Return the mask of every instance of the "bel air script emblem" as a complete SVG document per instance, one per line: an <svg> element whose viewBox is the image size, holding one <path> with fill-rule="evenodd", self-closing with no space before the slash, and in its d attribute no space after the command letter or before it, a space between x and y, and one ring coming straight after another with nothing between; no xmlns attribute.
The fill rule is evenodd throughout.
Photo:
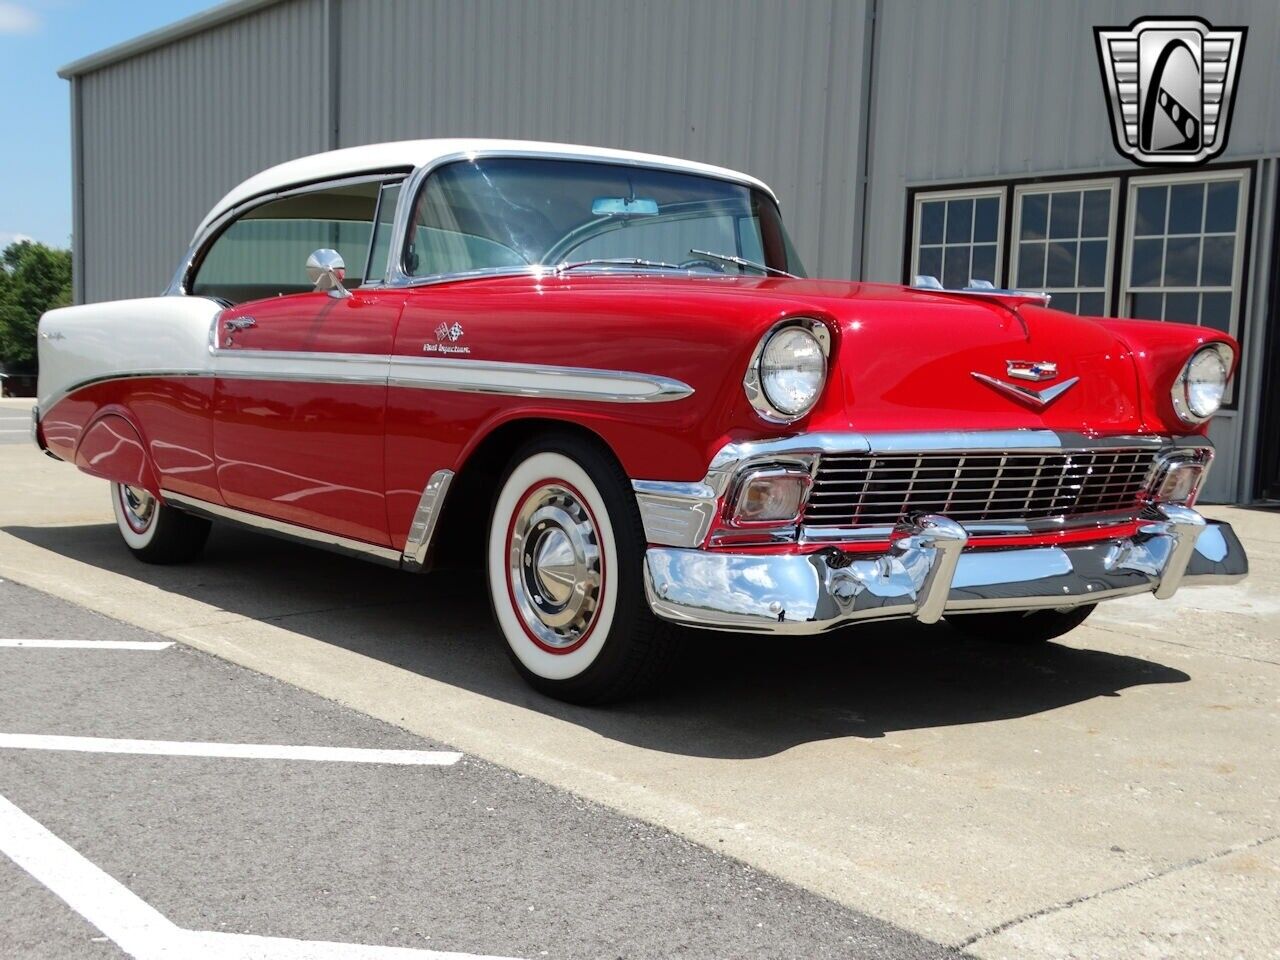
<svg viewBox="0 0 1280 960"><path fill-rule="evenodd" d="M1039 390L998 379L975 371L970 375L983 383L1009 396L1039 409L1043 409L1066 392L1078 382L1079 378L1075 377ZM1044 381L1058 377L1058 366L1054 361L1011 361L1006 362L1007 375L1014 378L1031 381Z"/></svg>
<svg viewBox="0 0 1280 960"><path fill-rule="evenodd" d="M1221 153L1226 145L1237 80L1247 27L1214 28L1203 19L1186 17L1149 17L1136 20L1128 27L1098 27L1094 29L1116 150L1142 165L1194 165L1204 163Z"/></svg>
<svg viewBox="0 0 1280 960"><path fill-rule="evenodd" d="M442 322L434 331L437 342L423 344L423 351L427 353L456 354L471 354L470 346L458 346L456 342L463 337L465 330L459 322L455 321L451 324Z"/></svg>

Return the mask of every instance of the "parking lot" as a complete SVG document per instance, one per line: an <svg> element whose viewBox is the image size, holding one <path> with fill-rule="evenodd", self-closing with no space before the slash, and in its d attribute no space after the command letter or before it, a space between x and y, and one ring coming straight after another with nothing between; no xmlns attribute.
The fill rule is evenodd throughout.
<svg viewBox="0 0 1280 960"><path fill-rule="evenodd" d="M795 643L709 634L668 689L644 701L602 711L566 707L527 691L504 661L480 585L459 574L415 577L236 531L217 528L204 561L184 568L144 568L118 545L104 486L20 443L0 454L0 638L172 642L149 649L0 647L0 835L20 835L35 853L63 848L156 914L163 940L239 955L323 956L321 942L505 957L932 956L952 950L983 957L1273 957L1280 954L1280 514L1224 509L1249 549L1253 574L1241 587L1187 591L1163 605L1148 597L1114 602L1062 643L1031 651L961 640L946 627L885 626ZM0 955L110 957L120 944L50 879L0 860ZM415 763L173 754L178 743L443 752L457 761ZM25 409L3 400L0 415L20 418L25 442Z"/></svg>

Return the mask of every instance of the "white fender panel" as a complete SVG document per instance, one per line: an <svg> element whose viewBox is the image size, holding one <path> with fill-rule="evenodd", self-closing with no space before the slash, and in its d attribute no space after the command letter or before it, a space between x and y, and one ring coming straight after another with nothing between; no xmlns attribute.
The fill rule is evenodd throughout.
<svg viewBox="0 0 1280 960"><path fill-rule="evenodd" d="M208 376L213 374L213 357L210 350L210 332L221 307L213 300L197 297L167 296L66 307L45 313L39 323L39 405L42 415L59 399L79 387L97 381L132 375L163 375Z"/></svg>

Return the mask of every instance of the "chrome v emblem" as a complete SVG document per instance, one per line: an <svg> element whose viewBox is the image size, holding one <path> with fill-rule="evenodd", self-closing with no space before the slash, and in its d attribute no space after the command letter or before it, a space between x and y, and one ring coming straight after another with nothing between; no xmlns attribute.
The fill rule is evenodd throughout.
<svg viewBox="0 0 1280 960"><path fill-rule="evenodd" d="M1014 384L977 372L971 372L971 376L993 388L1042 410L1067 391L1079 381L1079 377L1073 377L1055 385L1038 390Z"/></svg>

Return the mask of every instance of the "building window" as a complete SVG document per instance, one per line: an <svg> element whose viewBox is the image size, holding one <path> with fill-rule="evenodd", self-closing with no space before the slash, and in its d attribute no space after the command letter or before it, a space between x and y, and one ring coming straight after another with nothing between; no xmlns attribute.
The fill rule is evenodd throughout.
<svg viewBox="0 0 1280 960"><path fill-rule="evenodd" d="M1110 237L1113 232L1118 181L1097 180L1084 182L1028 185L1014 189L1013 243L1010 274L1014 288L1051 293L1053 308L1098 317L1107 313L1111 281Z"/></svg>
<svg viewBox="0 0 1280 960"><path fill-rule="evenodd" d="M1004 212L1004 188L916 194L914 215L915 221L912 276L925 275L937 278L947 288L964 288L972 280L986 280L998 286L1002 263L1000 244Z"/></svg>
<svg viewBox="0 0 1280 960"><path fill-rule="evenodd" d="M1222 172L1132 179L1129 186L1125 276L1121 309L1127 316L1199 324L1238 336L1247 179L1247 171Z"/></svg>

